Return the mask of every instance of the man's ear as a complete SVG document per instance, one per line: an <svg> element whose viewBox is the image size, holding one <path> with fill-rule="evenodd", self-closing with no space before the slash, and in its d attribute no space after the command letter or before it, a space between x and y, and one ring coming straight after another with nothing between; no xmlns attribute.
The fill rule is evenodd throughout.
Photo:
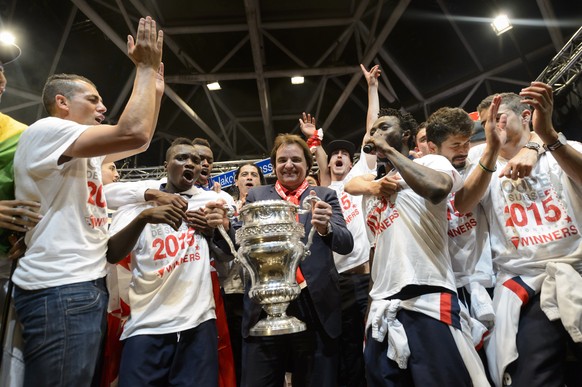
<svg viewBox="0 0 582 387"><path fill-rule="evenodd" d="M529 128L529 125L531 121L531 117L532 113L531 111L526 109L521 114L522 125L527 125Z"/></svg>
<svg viewBox="0 0 582 387"><path fill-rule="evenodd" d="M64 110L68 112L69 110L68 102L67 98L63 95L62 94L58 94L55 96L55 100L56 104L55 105L57 110Z"/></svg>
<svg viewBox="0 0 582 387"><path fill-rule="evenodd" d="M431 154L437 154L438 148L436 144L431 141L427 141L427 143L430 155Z"/></svg>

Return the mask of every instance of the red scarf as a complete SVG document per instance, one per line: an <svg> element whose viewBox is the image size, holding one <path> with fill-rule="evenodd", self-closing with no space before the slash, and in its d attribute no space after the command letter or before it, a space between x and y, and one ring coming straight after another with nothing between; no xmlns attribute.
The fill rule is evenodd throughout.
<svg viewBox="0 0 582 387"><path fill-rule="evenodd" d="M304 180L300 186L294 190L290 190L282 186L278 180L277 180L275 184L275 189L281 198L285 200L294 204L299 205L299 201L300 197L305 191L309 186L307 180Z"/></svg>
<svg viewBox="0 0 582 387"><path fill-rule="evenodd" d="M309 186L307 180L304 180L301 185L294 190L290 190L283 187L277 179L275 185L275 189L281 198L291 203L298 205L300 204L299 201L300 197L305 191ZM296 272L296 280L299 285L302 289L307 286L305 279L301 271L301 270L299 265Z"/></svg>

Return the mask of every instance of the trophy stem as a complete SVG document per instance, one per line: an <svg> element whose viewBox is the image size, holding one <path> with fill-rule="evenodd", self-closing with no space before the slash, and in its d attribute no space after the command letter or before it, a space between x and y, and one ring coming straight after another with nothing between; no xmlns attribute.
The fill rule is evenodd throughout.
<svg viewBox="0 0 582 387"><path fill-rule="evenodd" d="M249 334L252 336L271 336L295 333L306 330L306 324L293 316L288 316L286 313L288 302L283 303L267 304L263 305L263 308L267 314L267 318L261 320L250 329Z"/></svg>

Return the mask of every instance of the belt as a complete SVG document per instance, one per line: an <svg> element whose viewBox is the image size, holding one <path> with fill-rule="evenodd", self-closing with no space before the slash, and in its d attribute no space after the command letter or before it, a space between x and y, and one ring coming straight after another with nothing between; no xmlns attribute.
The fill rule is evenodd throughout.
<svg viewBox="0 0 582 387"><path fill-rule="evenodd" d="M355 267L345 271L340 274L369 274L370 272L369 261L367 261Z"/></svg>

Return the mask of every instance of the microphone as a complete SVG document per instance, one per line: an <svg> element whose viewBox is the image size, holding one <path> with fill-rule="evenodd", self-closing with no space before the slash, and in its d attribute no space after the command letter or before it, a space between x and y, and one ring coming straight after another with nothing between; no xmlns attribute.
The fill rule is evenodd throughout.
<svg viewBox="0 0 582 387"><path fill-rule="evenodd" d="M367 143L369 144L365 144L362 149L363 149L363 152L369 154L376 150L376 148L374 144L372 143Z"/></svg>

